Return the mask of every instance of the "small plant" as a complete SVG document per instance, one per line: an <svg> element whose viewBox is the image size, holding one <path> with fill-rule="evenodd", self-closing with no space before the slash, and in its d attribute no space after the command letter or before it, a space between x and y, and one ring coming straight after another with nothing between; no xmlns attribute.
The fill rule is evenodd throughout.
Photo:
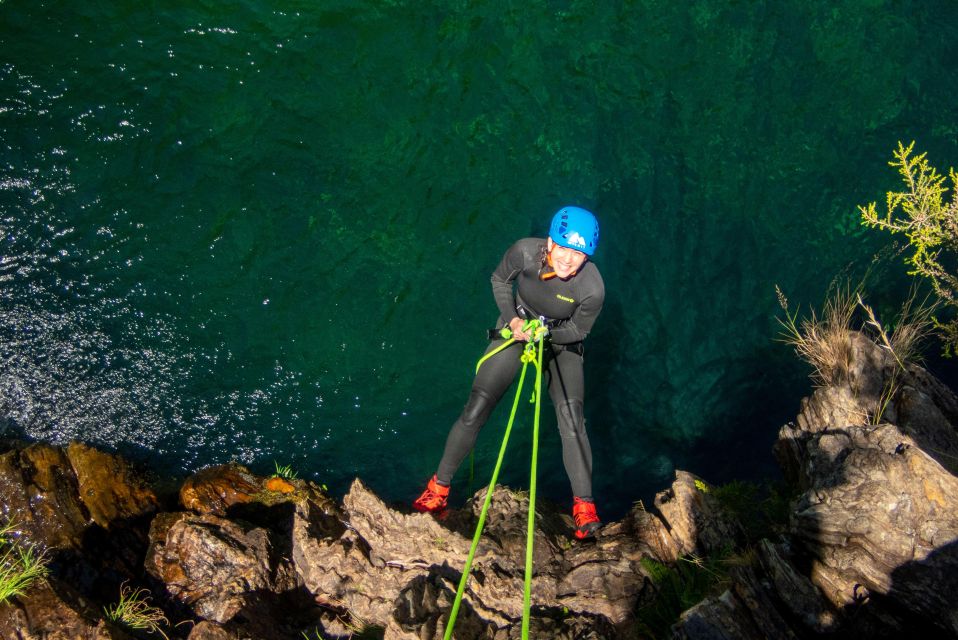
<svg viewBox="0 0 958 640"><path fill-rule="evenodd" d="M687 609L702 601L705 597L717 593L726 586L727 580L725 570L717 559L690 556L681 559L672 567L647 557L641 559L641 565L655 587L655 597L636 611L636 617L644 634L654 637L668 637L670 628Z"/></svg>
<svg viewBox="0 0 958 640"><path fill-rule="evenodd" d="M10 539L9 535L15 527L14 522L9 522L0 528L0 604L12 597L23 595L36 580L42 579L48 575L47 558L44 552L37 553L33 546L24 546Z"/></svg>
<svg viewBox="0 0 958 640"><path fill-rule="evenodd" d="M170 624L162 610L149 603L149 590L142 588L133 589L125 583L121 586L119 602L103 608L108 619L114 622L133 630L143 630L153 633L158 633L164 638L168 638L161 628Z"/></svg>
<svg viewBox="0 0 958 640"><path fill-rule="evenodd" d="M703 481L699 479L695 479L694 484L697 490L703 493L709 493L710 489L708 485Z"/></svg>
<svg viewBox="0 0 958 640"><path fill-rule="evenodd" d="M279 477L288 480L292 480L297 478L297 472L293 470L291 465L280 466L278 462L274 461L275 469L274 477Z"/></svg>
<svg viewBox="0 0 958 640"><path fill-rule="evenodd" d="M914 289L903 306L898 322L890 336L878 319L873 309L858 296L858 303L867 315L867 324L875 333L875 340L878 345L892 355L897 366L893 368L890 378L886 380L877 407L871 417L872 424L878 424L892 399L899 392L901 375L907 371L906 365L920 359L920 343L929 333L934 323L932 316L935 306L922 303L916 310L912 310L916 294Z"/></svg>

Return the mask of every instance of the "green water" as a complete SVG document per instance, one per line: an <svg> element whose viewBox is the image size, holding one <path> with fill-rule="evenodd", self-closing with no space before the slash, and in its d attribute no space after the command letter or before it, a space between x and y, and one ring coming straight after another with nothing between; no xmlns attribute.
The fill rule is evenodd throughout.
<svg viewBox="0 0 958 640"><path fill-rule="evenodd" d="M669 483L674 468L690 468L716 482L774 473L769 446L809 389L805 368L775 338L778 283L795 303L818 302L836 273L861 275L891 239L859 226L854 205L877 199L896 182L886 163L898 140L916 140L938 165L958 164L958 13L950 0L828 2L285 2L47 2L8 0L0 4L0 410L9 431L60 442L81 437L176 474L233 458L267 473L278 460L340 492L358 474L389 500L409 501L436 467L447 430L466 398L472 369L497 314L487 278L504 250L517 237L544 234L552 211L570 202L599 214L603 237L595 259L607 284L607 304L587 345L587 417L596 460L596 495L611 516ZM540 496L569 501L553 418L547 415L540 459ZM874 265L870 299L880 310L892 307L908 285L900 256ZM491 471L508 407L504 402L479 440L476 485ZM502 480L526 486L530 418L512 443Z"/></svg>

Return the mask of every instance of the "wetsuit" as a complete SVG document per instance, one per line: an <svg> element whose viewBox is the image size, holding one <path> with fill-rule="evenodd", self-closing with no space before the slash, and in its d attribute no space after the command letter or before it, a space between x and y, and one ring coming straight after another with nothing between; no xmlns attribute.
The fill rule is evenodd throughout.
<svg viewBox="0 0 958 640"><path fill-rule="evenodd" d="M493 292L500 314L497 329L505 326L515 317L530 318L546 317L550 332L550 344L546 351L549 394L555 407L562 442L563 462L575 496L592 500L592 454L585 428L584 412L583 342L601 310L604 298L604 285L597 267L587 260L574 276L566 280L555 277L543 281L540 275L553 270L545 262L546 240L536 238L526 238L516 242L506 253L491 278ZM441 484L448 485L462 461L474 445L479 431L518 372L523 343L515 343L484 362L477 373L466 406L450 431L437 472L437 479ZM486 353L500 346L504 340L492 340Z"/></svg>

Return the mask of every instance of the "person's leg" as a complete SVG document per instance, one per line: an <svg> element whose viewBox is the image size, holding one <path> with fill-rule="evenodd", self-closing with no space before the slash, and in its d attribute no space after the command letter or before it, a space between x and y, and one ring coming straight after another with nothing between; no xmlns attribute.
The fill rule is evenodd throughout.
<svg viewBox="0 0 958 640"><path fill-rule="evenodd" d="M572 351L557 349L549 363L549 393L555 409L562 445L563 461L574 495L583 499L592 500L592 453L585 426L584 411L584 381L582 356Z"/></svg>
<svg viewBox="0 0 958 640"><path fill-rule="evenodd" d="M574 494L573 515L576 525L575 536L580 539L589 538L601 526L592 496L592 452L585 425L584 412L584 381L582 356L574 351L560 348L555 350L549 364L549 393L556 410L558 426L562 443L563 461Z"/></svg>
<svg viewBox="0 0 958 640"><path fill-rule="evenodd" d="M450 484L455 473L464 459L472 449L480 430L517 373L520 363L519 356L523 346L517 343L500 352L483 363L474 380L468 400L462 412L448 434L444 452L436 473L439 483L445 485ZM493 341L486 353L501 345L502 341Z"/></svg>
<svg viewBox="0 0 958 640"><path fill-rule="evenodd" d="M499 400L514 378L520 363L521 344L514 344L483 362L474 380L467 403L448 434L443 454L435 474L429 482L425 491L412 505L417 510L427 512L438 512L445 509L451 481L466 455L472 450L479 432ZM502 340L492 341L485 354L502 345Z"/></svg>

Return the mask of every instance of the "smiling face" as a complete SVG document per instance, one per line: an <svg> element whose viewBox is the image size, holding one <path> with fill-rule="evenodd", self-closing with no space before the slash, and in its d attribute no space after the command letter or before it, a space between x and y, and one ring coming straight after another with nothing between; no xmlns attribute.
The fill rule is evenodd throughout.
<svg viewBox="0 0 958 640"><path fill-rule="evenodd" d="M586 254L580 251L557 245L550 237L547 241L547 247L551 260L552 266L555 271L557 277L561 279L567 279L573 276L581 267L587 259Z"/></svg>

